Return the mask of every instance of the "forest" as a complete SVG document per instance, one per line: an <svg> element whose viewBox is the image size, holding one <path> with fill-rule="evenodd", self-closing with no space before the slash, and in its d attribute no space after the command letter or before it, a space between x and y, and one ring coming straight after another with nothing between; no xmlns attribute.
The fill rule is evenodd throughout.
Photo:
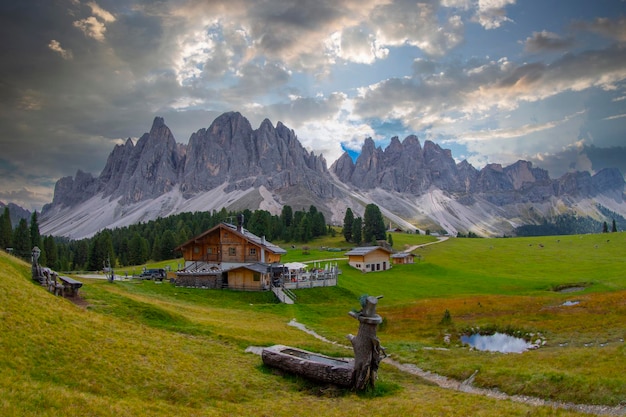
<svg viewBox="0 0 626 417"><path fill-rule="evenodd" d="M605 207L598 205L599 211L611 221L600 221L587 217L579 216L569 213L559 215L550 220L544 219L541 224L523 225L516 228L513 233L517 236L537 236L560 235L600 233L615 232L619 230L626 230L626 219L620 215L605 208Z"/></svg>
<svg viewBox="0 0 626 417"><path fill-rule="evenodd" d="M38 213L34 211L29 222L22 218L16 227L12 226L8 206L0 216L0 248L5 248L17 256L29 261L32 248L37 245L41 250L40 263L58 271L69 271L100 270L109 265L115 267L145 264L148 260L159 261L181 256L173 250L183 243L222 222L234 224L239 213L243 214L245 228L257 236L264 236L269 241L306 243L317 237L335 233L335 229L327 225L324 215L312 204L308 210L295 211L286 204L278 216L264 210L234 212L225 210L206 212L182 213L121 228L103 230L88 239L72 240L66 238L40 235ZM597 206L602 214L613 221L600 221L572 214L561 214L550 220L546 219L540 224L518 226L514 231L515 236L541 236L613 232L626 229L626 218L601 206ZM355 244L372 244L385 239L385 223L379 208L374 204L367 204L363 218L355 217L350 207L346 211L342 232L346 241ZM471 234L459 234L458 237L478 237Z"/></svg>
<svg viewBox="0 0 626 417"><path fill-rule="evenodd" d="M273 215L265 210L230 212L225 209L219 211L184 213L112 230L104 229L92 237L79 240L71 240L66 238L40 235L37 212L33 213L29 223L23 218L14 229L10 222L8 206L0 217L0 247L7 248L16 256L29 260L33 246L38 246L41 250L40 263L58 271L101 270L110 263L113 267L144 264L147 260L157 261L169 259L180 256L173 250L181 244L222 222L234 223L238 214L244 214L244 227L256 236L264 236L268 241L279 240L285 242L294 242L305 243L316 237L335 232L327 226L325 216L312 205L307 210L295 211L289 206L284 206L280 215Z"/></svg>

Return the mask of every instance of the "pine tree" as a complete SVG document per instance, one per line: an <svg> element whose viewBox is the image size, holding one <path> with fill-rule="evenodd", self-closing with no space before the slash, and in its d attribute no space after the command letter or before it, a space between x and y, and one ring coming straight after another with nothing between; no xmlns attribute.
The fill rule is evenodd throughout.
<svg viewBox="0 0 626 417"><path fill-rule="evenodd" d="M165 259L161 257L162 250L160 237L155 237L152 247L151 258L151 259L155 261L160 261Z"/></svg>
<svg viewBox="0 0 626 417"><path fill-rule="evenodd" d="M77 242L76 247L73 253L72 268L75 270L84 270L87 264L89 257L89 242L86 238Z"/></svg>
<svg viewBox="0 0 626 417"><path fill-rule="evenodd" d="M30 235L26 219L21 218L19 223L14 233L13 239L14 253L18 256L24 259L30 259L31 252L32 248L30 240Z"/></svg>
<svg viewBox="0 0 626 417"><path fill-rule="evenodd" d="M282 221L285 227L285 228L289 228L291 226L293 219L293 211L291 206L287 205L286 205L282 207L281 217Z"/></svg>
<svg viewBox="0 0 626 417"><path fill-rule="evenodd" d="M38 220L38 216L36 211L34 211L31 216L30 229L30 241L33 246L37 246L42 248L42 243L39 229Z"/></svg>
<svg viewBox="0 0 626 417"><path fill-rule="evenodd" d="M368 204L365 209L363 229L363 240L367 242L374 242L378 240L384 240L386 236L386 229L382 215L378 206L374 204Z"/></svg>
<svg viewBox="0 0 626 417"><path fill-rule="evenodd" d="M389 233L388 236L387 241L392 248L393 246L393 238L391 233Z"/></svg>
<svg viewBox="0 0 626 417"><path fill-rule="evenodd" d="M613 219L612 222L612 232L617 232L617 228L615 219Z"/></svg>
<svg viewBox="0 0 626 417"><path fill-rule="evenodd" d="M177 245L176 246L176 241L173 232L170 230L166 230L163 235L161 239L161 259L170 259L173 257L173 253L174 249Z"/></svg>
<svg viewBox="0 0 626 417"><path fill-rule="evenodd" d="M0 217L0 249L5 249L11 247L12 243L13 235L13 230L8 206L5 206L3 214Z"/></svg>
<svg viewBox="0 0 626 417"><path fill-rule="evenodd" d="M88 268L91 270L101 270L110 260L111 265L115 264L115 257L112 242L111 232L108 230L104 230L96 235L92 240L89 252Z"/></svg>
<svg viewBox="0 0 626 417"><path fill-rule="evenodd" d="M352 242L358 244L360 244L362 240L362 217L358 217L353 221L352 226Z"/></svg>
<svg viewBox="0 0 626 417"><path fill-rule="evenodd" d="M602 232L604 233L608 233L608 225L606 221L604 223L603 221Z"/></svg>
<svg viewBox="0 0 626 417"><path fill-rule="evenodd" d="M354 216L352 210L349 208L347 208L344 218L343 223L343 232L342 232L346 242L351 242L353 237L353 232L352 234L353 228Z"/></svg>
<svg viewBox="0 0 626 417"><path fill-rule="evenodd" d="M44 250L46 254L46 263L45 265L53 269L58 269L58 252L56 244L54 238L51 236L45 236L43 239L43 244Z"/></svg>

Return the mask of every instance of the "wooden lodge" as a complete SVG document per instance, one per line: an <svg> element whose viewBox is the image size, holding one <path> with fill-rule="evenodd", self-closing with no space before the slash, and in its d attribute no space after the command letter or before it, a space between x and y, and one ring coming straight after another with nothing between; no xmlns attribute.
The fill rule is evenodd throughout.
<svg viewBox="0 0 626 417"><path fill-rule="evenodd" d="M415 254L407 252L400 252L392 255L391 254L391 259L393 264L413 264L415 260L416 256Z"/></svg>
<svg viewBox="0 0 626 417"><path fill-rule="evenodd" d="M358 247L353 249L345 254L348 258L349 265L364 272L368 272L383 271L391 268L390 256L392 251L386 248L379 246L368 246L364 247Z"/></svg>
<svg viewBox="0 0 626 417"><path fill-rule="evenodd" d="M264 237L258 237L242 227L243 219L238 219L238 226L226 223L221 223L175 248L182 252L185 263L184 268L176 273L175 285L182 286L208 288L224 288L256 291L269 290L273 272L280 262L281 256L287 252L278 246L266 241Z"/></svg>

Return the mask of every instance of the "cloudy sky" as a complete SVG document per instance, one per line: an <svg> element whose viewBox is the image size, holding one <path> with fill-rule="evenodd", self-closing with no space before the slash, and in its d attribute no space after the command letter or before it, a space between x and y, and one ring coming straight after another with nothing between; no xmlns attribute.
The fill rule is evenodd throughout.
<svg viewBox="0 0 626 417"><path fill-rule="evenodd" d="M550 171L553 179L572 169L596 171L606 166L617 166L626 173L626 2L622 0L385 0L23 0L0 2L0 202L15 202L31 210L51 201L55 181L80 169L98 176L115 144L148 131L155 116L163 116L179 142L186 144L191 133L208 126L221 112L235 110L244 114L256 129L265 117L293 128L304 146L325 156L329 166L345 150L358 151L365 138L372 137L383 149L393 136L415 135L450 149L459 162L465 158L477 168L493 162L507 165L522 158Z"/></svg>

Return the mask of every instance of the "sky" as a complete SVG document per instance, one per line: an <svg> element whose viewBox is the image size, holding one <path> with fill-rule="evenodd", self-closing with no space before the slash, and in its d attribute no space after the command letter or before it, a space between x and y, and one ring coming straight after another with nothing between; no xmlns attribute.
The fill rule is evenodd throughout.
<svg viewBox="0 0 626 417"><path fill-rule="evenodd" d="M149 131L155 116L163 117L179 143L187 143L191 133L209 126L222 112L239 111L256 129L265 118L292 128L305 148L324 156L329 167L345 150L355 156L368 136L384 149L393 136L417 135L422 144L428 139L451 151L458 163L465 159L479 169L492 162L506 166L523 158L548 171L553 179L571 170L597 171L611 165L626 173L626 2L622 0L386 0L23 0L0 2L0 200L35 210L52 201L55 181L80 169L98 176L114 146Z"/></svg>

